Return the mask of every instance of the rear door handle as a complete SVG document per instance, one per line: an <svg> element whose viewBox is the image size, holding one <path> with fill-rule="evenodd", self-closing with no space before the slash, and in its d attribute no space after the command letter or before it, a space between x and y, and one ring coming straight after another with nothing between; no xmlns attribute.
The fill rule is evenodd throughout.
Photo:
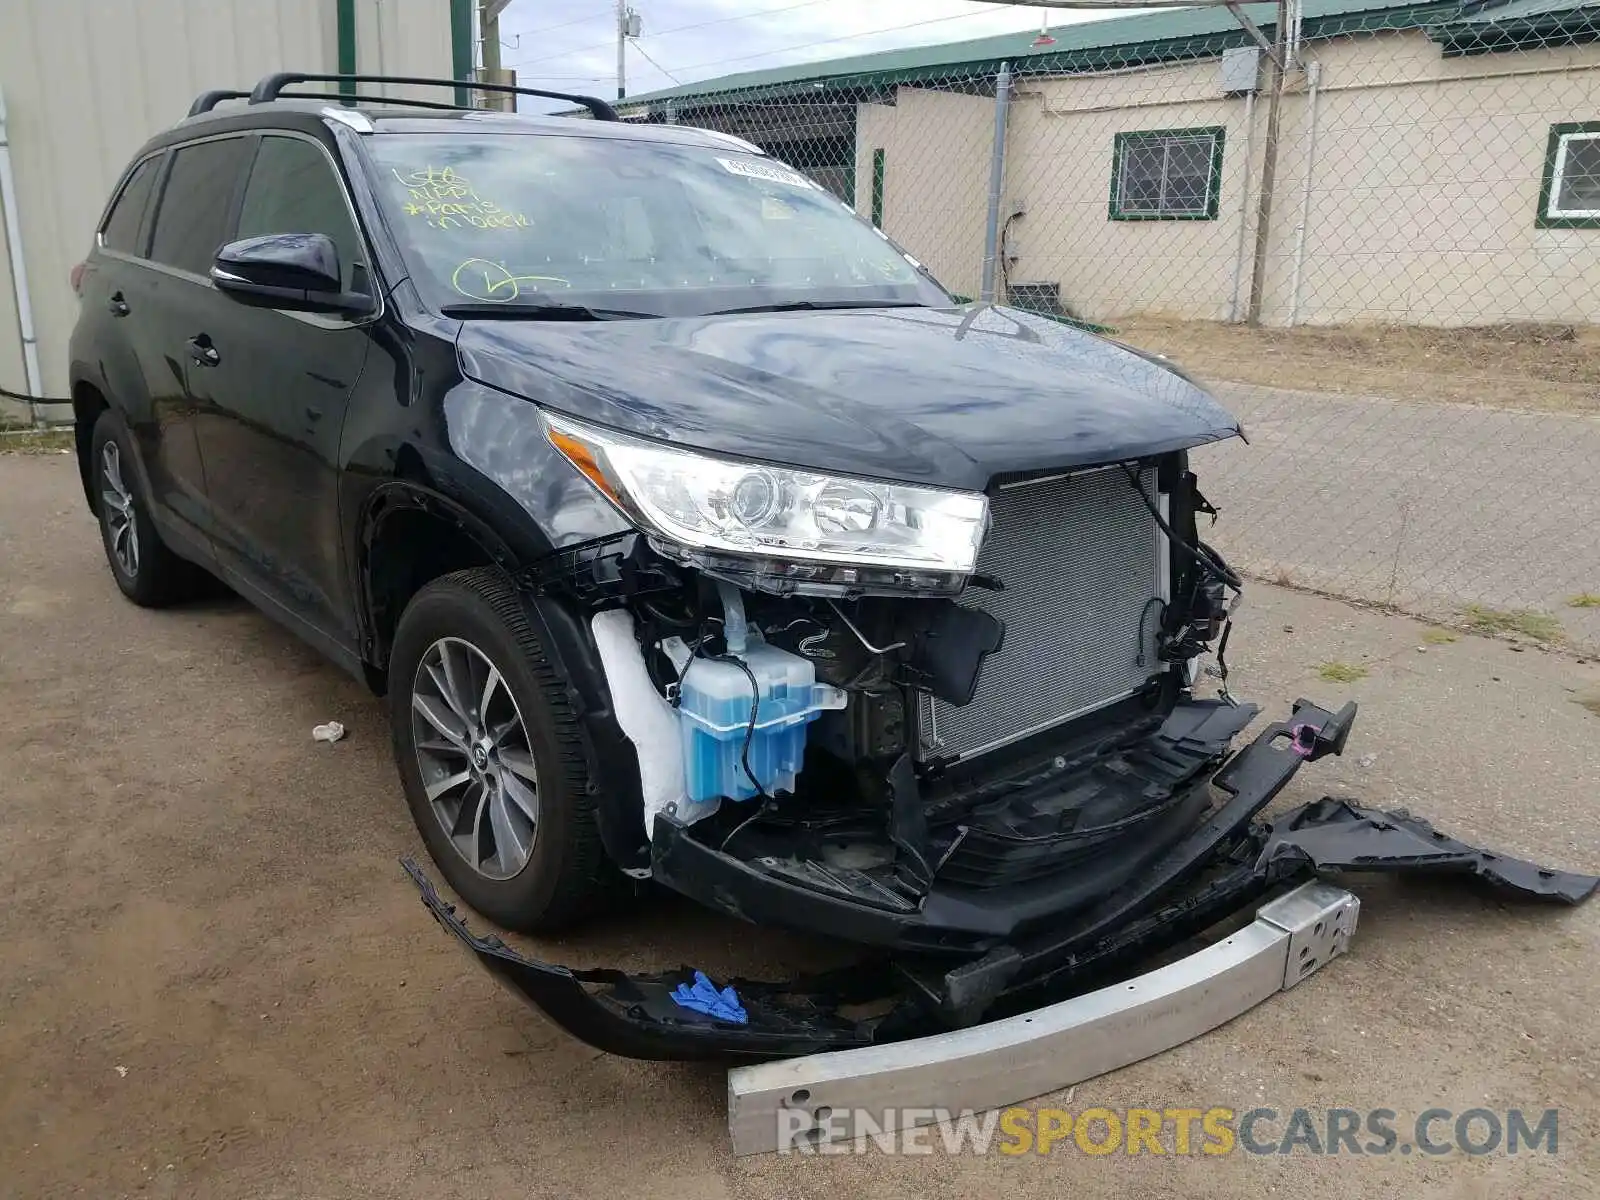
<svg viewBox="0 0 1600 1200"><path fill-rule="evenodd" d="M111 296L107 302L107 309L116 317L128 316L131 310L122 293L118 291Z"/></svg>
<svg viewBox="0 0 1600 1200"><path fill-rule="evenodd" d="M209 336L203 333L187 340L186 345L193 362L201 366L216 366L220 361L220 355L210 340Z"/></svg>

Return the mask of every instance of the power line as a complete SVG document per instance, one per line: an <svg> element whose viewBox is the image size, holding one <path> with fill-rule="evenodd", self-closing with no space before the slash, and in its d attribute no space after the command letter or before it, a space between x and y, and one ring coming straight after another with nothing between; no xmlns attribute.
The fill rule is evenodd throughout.
<svg viewBox="0 0 1600 1200"><path fill-rule="evenodd" d="M972 3L984 3L999 6L1017 8L1045 8L1061 10L1137 10L1156 8L1221 7L1259 2L1259 0L966 0Z"/></svg>
<svg viewBox="0 0 1600 1200"><path fill-rule="evenodd" d="M801 50L916 28L987 15L988 13L977 11L914 22L791 46L782 47L771 51L761 52L686 66L679 69L685 72Z"/></svg>
<svg viewBox="0 0 1600 1200"><path fill-rule="evenodd" d="M651 31L652 36L659 37L735 21L740 21L814 6L818 4L831 2L831 0L799 0L799 2L749 13L705 21L660 31Z"/></svg>
<svg viewBox="0 0 1600 1200"><path fill-rule="evenodd" d="M581 17L554 25L528 31L519 31L530 37L567 28L576 25L590 22L609 16L608 12L598 11L591 15Z"/></svg>
<svg viewBox="0 0 1600 1200"><path fill-rule="evenodd" d="M799 2L690 24L657 31L651 31L650 36L657 38L679 33L786 12L833 2L837 0L799 0ZM519 68L587 52L591 50L606 49L614 44L609 41L567 50L560 53L516 63Z"/></svg>
<svg viewBox="0 0 1600 1200"><path fill-rule="evenodd" d="M655 60L636 39L630 39L635 49L660 72L668 78L675 84L682 85L682 80L672 72L668 70Z"/></svg>

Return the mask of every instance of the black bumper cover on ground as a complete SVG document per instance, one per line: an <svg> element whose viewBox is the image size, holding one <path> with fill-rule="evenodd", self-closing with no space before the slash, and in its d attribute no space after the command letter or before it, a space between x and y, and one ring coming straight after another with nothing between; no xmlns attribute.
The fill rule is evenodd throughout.
<svg viewBox="0 0 1600 1200"><path fill-rule="evenodd" d="M495 978L577 1038L613 1054L646 1059L760 1060L902 1040L1063 999L1109 981L1133 965L1198 933L1275 889L1321 872L1346 871L1468 875L1514 897L1578 904L1600 887L1597 877L1559 871L1467 846L1406 813L1373 810L1346 799L1323 798L1263 823L1254 818L1305 761L1342 750L1355 707L1333 715L1300 700L1291 720L1270 726L1217 773L1213 783L1231 796L1180 842L1097 904L1054 929L951 967L950 960L899 954L825 975L783 982L732 981L749 1019L739 1025L680 1007L671 997L677 986L694 981L689 968L647 975L608 970L576 971L526 958L493 936L476 937L413 861L404 863L430 912Z"/></svg>

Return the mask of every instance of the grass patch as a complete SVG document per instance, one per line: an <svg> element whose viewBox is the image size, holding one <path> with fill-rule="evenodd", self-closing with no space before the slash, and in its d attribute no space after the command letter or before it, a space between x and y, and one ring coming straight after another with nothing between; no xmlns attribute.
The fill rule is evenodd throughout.
<svg viewBox="0 0 1600 1200"><path fill-rule="evenodd" d="M1473 632L1489 636L1519 635L1542 643L1560 642L1565 634L1559 621L1550 615L1532 610L1498 610L1474 604L1465 607L1462 611L1466 623Z"/></svg>
<svg viewBox="0 0 1600 1200"><path fill-rule="evenodd" d="M1319 667L1318 674L1325 682L1350 683L1366 678L1370 672L1364 666L1336 661L1329 661Z"/></svg>
<svg viewBox="0 0 1600 1200"><path fill-rule="evenodd" d="M1425 644L1437 646L1451 644L1458 640L1457 635L1440 628L1428 628L1423 634L1422 639Z"/></svg>
<svg viewBox="0 0 1600 1200"><path fill-rule="evenodd" d="M1596 717L1600 717L1600 697L1577 698L1574 702L1578 704Z"/></svg>
<svg viewBox="0 0 1600 1200"><path fill-rule="evenodd" d="M75 447L74 434L71 429L59 430L45 430L11 433L0 436L0 453L43 454L71 451Z"/></svg>
<svg viewBox="0 0 1600 1200"><path fill-rule="evenodd" d="M1600 608L1600 595L1584 592L1570 598L1567 602L1568 607L1584 609Z"/></svg>

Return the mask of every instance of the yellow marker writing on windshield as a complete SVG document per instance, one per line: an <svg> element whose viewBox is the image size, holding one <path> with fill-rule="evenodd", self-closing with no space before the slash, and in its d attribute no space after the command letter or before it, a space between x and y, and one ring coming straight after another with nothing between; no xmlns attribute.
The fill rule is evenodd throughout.
<svg viewBox="0 0 1600 1200"><path fill-rule="evenodd" d="M470 227L481 229L528 227L531 223L525 215L480 197L471 182L450 167L438 168L430 166L403 174L393 168L390 173L407 192L408 202L402 206L407 217L419 218L432 228L449 229Z"/></svg>
<svg viewBox="0 0 1600 1200"><path fill-rule="evenodd" d="M540 288L539 284L551 284L564 288L571 288L570 280L551 276L513 274L504 264L480 258L470 258L457 265L451 277L452 287L459 293L472 299L493 303L510 303L526 292L536 292L549 289Z"/></svg>

